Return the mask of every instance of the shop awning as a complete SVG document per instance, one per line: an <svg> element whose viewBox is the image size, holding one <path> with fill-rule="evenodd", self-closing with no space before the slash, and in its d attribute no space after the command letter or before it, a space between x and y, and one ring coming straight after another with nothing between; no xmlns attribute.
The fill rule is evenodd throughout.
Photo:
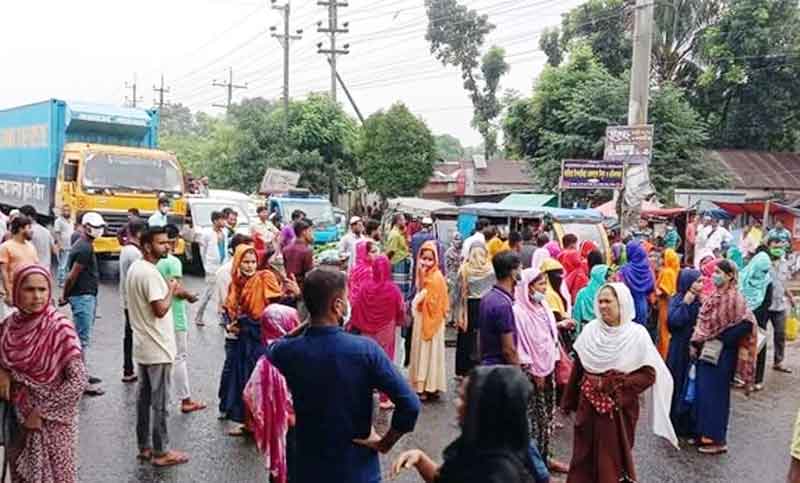
<svg viewBox="0 0 800 483"><path fill-rule="evenodd" d="M714 202L717 206L734 216L744 214L748 214L755 217L760 217L764 215L766 201L753 201L751 202L736 203L732 202ZM795 217L800 217L800 209L793 208L776 202L769 202L769 215L782 214L789 214Z"/></svg>

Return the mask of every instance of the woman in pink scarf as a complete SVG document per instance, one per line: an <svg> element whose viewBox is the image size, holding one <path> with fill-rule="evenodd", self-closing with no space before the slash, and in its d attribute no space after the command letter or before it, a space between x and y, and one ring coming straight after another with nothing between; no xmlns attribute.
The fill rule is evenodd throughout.
<svg viewBox="0 0 800 483"><path fill-rule="evenodd" d="M281 374L269 361L266 356L261 356L243 392L243 398L246 409L246 420L253 433L258 448L263 454L266 468L270 476L270 481L276 483L286 483L289 471L287 462L286 441L290 426L294 426L294 415L292 399L285 380ZM261 338L265 347L294 331L299 325L298 312L293 308L278 304L271 304L264 311L261 317Z"/></svg>
<svg viewBox="0 0 800 483"><path fill-rule="evenodd" d="M26 265L17 270L13 282L13 304L18 310L6 318L0 327L0 396L12 404L20 432L6 443L12 482L71 483L77 481L76 467L78 431L77 423L78 405L82 394L87 385L88 375L81 357L80 343L72 323L51 305L52 280L48 270L38 265Z"/></svg>
<svg viewBox="0 0 800 483"><path fill-rule="evenodd" d="M403 297L399 289L392 281L391 264L387 256L380 256L373 262L373 279L364 283L356 297L352 298L352 313L350 321L351 328L356 329L359 333L372 339L385 351L390 360L394 360L396 326L404 321L405 317ZM393 405L386 395L381 394L380 408L389 410Z"/></svg>
<svg viewBox="0 0 800 483"><path fill-rule="evenodd" d="M546 275L537 268L530 268L522 271L520 283L516 285L513 309L517 338L517 352L522 369L534 386L528 404L528 416L530 421L531 437L536 441L538 449L549 468L554 471L565 472L569 469L565 464L552 458L550 447L555 411L557 406L556 386L554 374L556 364L560 356L557 324L552 310L544 299L549 284Z"/></svg>
<svg viewBox="0 0 800 483"><path fill-rule="evenodd" d="M373 278L373 258L371 254L372 242L368 241L359 241L356 245L356 255L355 262L349 276L348 283L348 288L349 300L352 306L356 298L363 286Z"/></svg>

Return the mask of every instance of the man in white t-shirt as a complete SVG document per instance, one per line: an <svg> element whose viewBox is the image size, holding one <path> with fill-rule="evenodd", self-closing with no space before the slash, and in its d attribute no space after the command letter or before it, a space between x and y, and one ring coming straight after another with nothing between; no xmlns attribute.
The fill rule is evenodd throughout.
<svg viewBox="0 0 800 483"><path fill-rule="evenodd" d="M143 258L132 263L128 271L125 290L133 337L133 357L138 369L139 383L137 405L137 440L140 460L151 461L154 466L162 467L186 463L189 459L185 453L169 449L167 425L167 408L170 397L171 374L177 351L171 307L172 299L178 283L174 278L167 283L156 267L156 262L168 254L170 246L164 227L151 227L142 235L141 244ZM151 409L153 418L151 443Z"/></svg>

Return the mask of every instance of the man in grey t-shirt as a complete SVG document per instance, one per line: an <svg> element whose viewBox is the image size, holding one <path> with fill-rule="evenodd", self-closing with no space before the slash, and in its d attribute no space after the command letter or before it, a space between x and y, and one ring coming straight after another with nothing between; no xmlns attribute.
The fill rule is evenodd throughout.
<svg viewBox="0 0 800 483"><path fill-rule="evenodd" d="M21 213L29 217L32 222L32 235L31 242L34 246L36 250L39 262L42 265L50 271L51 269L52 255L57 252L55 242L52 235L49 230L37 222L37 211L32 205L26 205L20 208Z"/></svg>
<svg viewBox="0 0 800 483"><path fill-rule="evenodd" d="M147 227L144 221L140 219L135 219L129 223L128 228L127 239L128 243L122 247L119 258L119 273L120 279L119 290L125 321L123 344L124 355L123 362L123 374L122 381L129 384L138 380L136 375L132 357L133 340L133 336L128 309L128 302L126 294L126 280L129 269L132 264L143 257L140 246L141 235Z"/></svg>

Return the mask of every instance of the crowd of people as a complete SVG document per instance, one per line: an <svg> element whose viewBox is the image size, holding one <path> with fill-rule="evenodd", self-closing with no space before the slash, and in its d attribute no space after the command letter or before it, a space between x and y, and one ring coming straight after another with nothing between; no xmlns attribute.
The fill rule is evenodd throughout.
<svg viewBox="0 0 800 483"><path fill-rule="evenodd" d="M557 240L540 224L515 233L481 218L468 238L455 233L444 247L429 217L412 224L398 212L385 236L379 221L354 216L331 261L313 254L313 221L297 210L285 225L263 205L248 233L239 233L234 209L211 213L212 226L197 237L206 277L202 294L186 289L181 262L174 254L182 242L179 228L168 223L169 202L159 202L158 211L145 220L134 209L117 235L122 247L119 260L123 383L138 383L136 430L139 460L163 467L187 463L189 455L170 446L168 416L172 400L183 414L205 410L208 404L192 397L187 336L191 305L195 305L194 324L205 327L209 309L225 335L217 404L221 418L230 421L228 436L254 438L272 482L380 481L379 453L387 453L403 435L414 431L419 412L446 394L450 376L457 381L456 407L462 434L445 449L441 464L420 450L403 451L391 467L394 474L413 468L427 482L547 482L553 474L566 474L568 483L637 481L632 452L642 393L646 393L652 431L678 448L680 438L703 454L726 453L732 382L748 392L763 390L766 364L765 336L758 331L772 321L774 329L774 370L784 372L785 314L792 301L787 289L786 251L790 240L779 226L757 239L754 225L733 245L727 228L706 221L690 226L684 242L671 226L657 241L644 222L627 240L614 241L609 250L569 233ZM77 405L82 395L102 396L101 380L91 375L85 361L96 316L99 272L92 241L105 233L106 223L98 213L86 212L75 226L66 206L50 231L38 224L33 207L24 207L8 219L7 239L0 245L0 293L6 318L0 328L0 398L14 407L12 439L5 444L13 482L76 482ZM556 455L552 444L558 409L576 414L571 455ZM380 435L373 425L374 406L392 413L389 429ZM456 332L455 367L447 368L445 342L448 326ZM71 320L57 305L71 308Z"/></svg>

